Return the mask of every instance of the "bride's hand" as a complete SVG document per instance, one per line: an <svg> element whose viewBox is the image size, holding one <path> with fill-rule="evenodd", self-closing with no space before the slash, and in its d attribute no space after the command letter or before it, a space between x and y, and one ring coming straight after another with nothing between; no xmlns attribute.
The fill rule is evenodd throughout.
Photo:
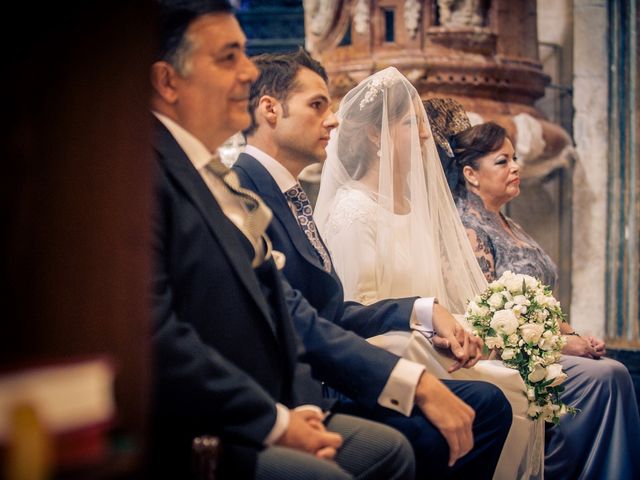
<svg viewBox="0 0 640 480"><path fill-rule="evenodd" d="M450 351L456 361L448 370L450 373L462 368L469 368L475 365L482 357L483 343L480 338L467 332L449 312L445 308L438 304L434 304L433 315L433 326L436 333L432 340L434 346L438 348Z"/></svg>

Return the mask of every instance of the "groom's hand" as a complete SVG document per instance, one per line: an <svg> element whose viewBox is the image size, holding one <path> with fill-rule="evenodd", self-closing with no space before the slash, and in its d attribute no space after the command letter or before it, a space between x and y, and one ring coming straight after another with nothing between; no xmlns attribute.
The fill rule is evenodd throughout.
<svg viewBox="0 0 640 480"><path fill-rule="evenodd" d="M473 436L472 427L475 416L474 410L446 387L443 383L430 373L424 371L417 386L415 402L427 418L440 432L445 438L449 446L450 454L448 465L453 466L457 460L469 452L473 447Z"/></svg>
<svg viewBox="0 0 640 480"><path fill-rule="evenodd" d="M451 314L442 305L435 303L433 310L433 326L435 331L435 335L432 340L435 347L450 351L456 361L448 370L451 373L463 367L468 368L472 367L481 359L483 347L483 343L480 338L467 332Z"/></svg>

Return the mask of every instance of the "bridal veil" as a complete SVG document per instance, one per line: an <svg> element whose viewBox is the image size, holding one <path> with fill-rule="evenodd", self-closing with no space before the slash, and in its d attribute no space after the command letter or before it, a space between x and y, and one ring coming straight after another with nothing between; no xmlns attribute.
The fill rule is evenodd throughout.
<svg viewBox="0 0 640 480"><path fill-rule="evenodd" d="M453 313L463 314L467 302L486 287L486 280L478 265L459 217L441 165L422 102L415 88L396 68L389 67L364 80L342 99L338 113L340 125L332 134L322 175L321 185L314 216L318 226L336 260L336 269L345 286L345 298L358 300L356 279L361 277L361 268L375 267L375 292L382 298L394 291L394 284L410 282L407 288L411 295L434 296ZM375 247L371 253L376 256L364 265L360 253L365 239L339 235L352 221L366 222ZM378 298L359 298L367 303Z"/></svg>
<svg viewBox="0 0 640 480"><path fill-rule="evenodd" d="M342 99L338 113L340 124L333 132L329 143L314 218L333 258L334 265L344 287L345 299L368 303L387 298L414 296L435 297L453 314L463 314L468 300L485 289L487 282L478 264L458 214L444 174L422 101L414 87L397 69L389 67L364 80ZM433 347L427 338L415 332L391 332L368 340L373 343L424 365L432 373L440 378L490 381L502 389L512 405L514 420L495 474L494 479L541 479L543 474L543 423L531 421L526 414L528 403L524 394L524 384L517 371L506 367L498 360L481 361L472 369L462 369L451 374L446 370L451 360Z"/></svg>

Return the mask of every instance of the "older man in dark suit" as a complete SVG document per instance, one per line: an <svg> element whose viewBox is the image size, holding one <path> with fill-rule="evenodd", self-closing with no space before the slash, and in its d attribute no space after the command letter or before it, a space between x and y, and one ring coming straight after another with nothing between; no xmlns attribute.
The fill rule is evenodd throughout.
<svg viewBox="0 0 640 480"><path fill-rule="evenodd" d="M333 268L328 251L314 225L310 205L296 178L303 167L326 157L325 148L330 131L339 123L331 111L326 73L320 64L303 51L289 54L267 54L254 58L262 72L260 78L253 84L250 105L253 121L252 126L246 130L248 145L233 167L244 186L257 192L273 211L274 218L267 231L274 247L286 254L285 275L292 286L300 291L322 316L365 337L369 337L393 330L426 329L437 334L438 345L450 349L459 361L457 367L474 365L479 355L478 345L444 308L427 298L390 299L366 306L353 302L344 302L342 285ZM359 402L344 402L336 407L390 424L404 432L412 442L416 456L418 478L427 475L490 478L500 455L503 439L510 425L497 415L492 404L485 399L492 397L483 383L448 381L447 386L476 410L477 420L474 426L475 448L451 469L447 468L446 456L434 459L431 454L444 437L453 451L456 439L439 422L453 413L443 409L435 416L423 416L420 412L403 411L404 415L378 407L372 408ZM326 353L330 356L338 353L330 350Z"/></svg>
<svg viewBox="0 0 640 480"><path fill-rule="evenodd" d="M302 349L290 322L289 309L308 322L319 352L330 342L354 343L348 334L319 328L317 314L283 282L266 237L260 234L271 216L260 200L236 188L212 153L230 134L249 125L247 105L250 83L257 77L257 70L244 54L245 38L228 4L222 1L180 2L162 9L161 53L151 69L152 107L156 120L154 145L158 162L158 202L154 242L156 266L153 289L153 343L155 359L151 463L155 478L186 478L189 474L189 456L192 437L203 434L221 435L224 445L220 475L235 478L412 478L414 457L403 435L388 427L346 415L327 415L318 407L300 405L299 390L317 405L322 402L320 386L297 361ZM380 371L390 370L397 360L391 356L382 358L373 351L360 351L361 362L377 361ZM315 363L320 375L334 365ZM361 394L374 397L375 387ZM346 389L346 378L335 382ZM306 352L305 357L313 360L314 352ZM298 387L302 379L307 388Z"/></svg>

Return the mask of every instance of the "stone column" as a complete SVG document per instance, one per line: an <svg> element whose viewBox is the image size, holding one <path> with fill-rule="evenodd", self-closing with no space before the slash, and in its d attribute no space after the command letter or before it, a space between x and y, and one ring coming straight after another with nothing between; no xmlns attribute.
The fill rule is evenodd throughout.
<svg viewBox="0 0 640 480"><path fill-rule="evenodd" d="M606 0L574 0L574 136L579 158L575 166L573 182L573 255L572 297L570 313L572 324L578 331L603 337L605 322L605 299L607 178L608 140L608 86L607 13Z"/></svg>

